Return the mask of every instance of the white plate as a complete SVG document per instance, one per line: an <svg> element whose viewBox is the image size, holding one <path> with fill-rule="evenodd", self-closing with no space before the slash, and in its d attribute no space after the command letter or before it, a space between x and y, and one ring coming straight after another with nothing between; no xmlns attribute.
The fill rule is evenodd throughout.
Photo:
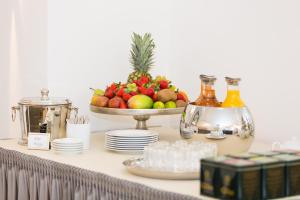
<svg viewBox="0 0 300 200"><path fill-rule="evenodd" d="M106 145L123 146L148 146L148 145L152 143L150 142L151 143L137 144L121 143L118 143L106 142Z"/></svg>
<svg viewBox="0 0 300 200"><path fill-rule="evenodd" d="M149 141L154 140L158 140L159 138L158 137L146 139L132 139L134 138L128 139L117 139L108 137L104 138L108 140L119 141L147 141L151 140Z"/></svg>
<svg viewBox="0 0 300 200"><path fill-rule="evenodd" d="M68 150L77 149L83 149L83 147L54 147L52 146L53 149L64 149Z"/></svg>
<svg viewBox="0 0 300 200"><path fill-rule="evenodd" d="M159 136L144 137L117 137L106 135L105 137L107 138L116 139L131 140L144 140L156 138L159 138Z"/></svg>
<svg viewBox="0 0 300 200"><path fill-rule="evenodd" d="M113 141L106 140L105 143L120 144L120 145L124 144L135 145L146 145L151 143L155 143L159 141L157 140L150 141L144 142L127 142Z"/></svg>
<svg viewBox="0 0 300 200"><path fill-rule="evenodd" d="M51 145L64 146L76 146L83 145L82 141L76 138L63 138L61 139L56 139L51 142Z"/></svg>
<svg viewBox="0 0 300 200"><path fill-rule="evenodd" d="M140 141L129 141L115 140L106 139L107 142L123 143L137 144L144 143L155 142L159 140L157 139L150 140Z"/></svg>
<svg viewBox="0 0 300 200"><path fill-rule="evenodd" d="M76 154L84 152L82 151L58 151L54 150L53 152L58 153L60 153L73 154L71 153Z"/></svg>
<svg viewBox="0 0 300 200"><path fill-rule="evenodd" d="M60 147L68 147L66 148L71 147L82 147L83 145L84 144L76 145L63 145L51 144L51 146Z"/></svg>
<svg viewBox="0 0 300 200"><path fill-rule="evenodd" d="M106 149L117 150L124 150L131 151L129 150L134 151L144 151L144 148L120 148L108 146L105 146Z"/></svg>
<svg viewBox="0 0 300 200"><path fill-rule="evenodd" d="M122 146L137 147L142 147L147 146L152 143L146 144L122 144L110 143L106 143L106 145L113 146L118 146L122 147Z"/></svg>
<svg viewBox="0 0 300 200"><path fill-rule="evenodd" d="M82 145L78 145L74 146L76 145L72 146L67 146L57 145L53 145L52 143L51 147L65 148L79 148L84 146Z"/></svg>
<svg viewBox="0 0 300 200"><path fill-rule="evenodd" d="M52 147L52 149L66 150L79 150L83 149L83 147L77 148L64 148Z"/></svg>
<svg viewBox="0 0 300 200"><path fill-rule="evenodd" d="M83 150L83 147L79 148L74 148L70 149L69 147L69 149L61 148L51 148L55 150L59 150L72 151Z"/></svg>
<svg viewBox="0 0 300 200"><path fill-rule="evenodd" d="M63 146L67 147L74 146L83 146L82 142L81 144L72 144L68 145L62 144L51 143L52 146Z"/></svg>
<svg viewBox="0 0 300 200"><path fill-rule="evenodd" d="M74 151L82 151L83 149L84 148L78 149L61 149L53 148L53 150L58 151L69 151L67 152Z"/></svg>
<svg viewBox="0 0 300 200"><path fill-rule="evenodd" d="M126 130L117 130L106 132L105 134L110 136L117 137L125 137L134 138L138 138L142 137L143 138L145 137L158 136L158 133L152 131L146 130L130 129Z"/></svg>
<svg viewBox="0 0 300 200"><path fill-rule="evenodd" d="M115 143L107 142L104 144L108 145L121 146L148 146L148 145L153 143L149 142L151 143L139 144L125 144Z"/></svg>
<svg viewBox="0 0 300 200"><path fill-rule="evenodd" d="M71 146L82 145L83 143L82 142L78 143L67 143L69 144L65 143L61 143L51 142L51 144L65 146Z"/></svg>
<svg viewBox="0 0 300 200"><path fill-rule="evenodd" d="M69 148L57 147L53 147L53 146L50 148L55 149L61 149L70 150L83 149L83 147L79 147Z"/></svg>
<svg viewBox="0 0 300 200"><path fill-rule="evenodd" d="M156 142L158 142L158 139L153 140L141 141L124 141L112 140L106 139L105 142L113 143L126 144L146 144Z"/></svg>
<svg viewBox="0 0 300 200"><path fill-rule="evenodd" d="M107 148L107 152L108 151L119 154L134 155L139 155L143 154L143 151L122 151L108 150Z"/></svg>
<svg viewBox="0 0 300 200"><path fill-rule="evenodd" d="M79 139L75 138L63 138L59 139L56 139L52 141L52 143L59 144L66 144L64 145L73 144L80 144L83 142Z"/></svg>
<svg viewBox="0 0 300 200"><path fill-rule="evenodd" d="M75 151L77 152L73 151L71 152L59 151L54 151L54 153L59 154L67 154L71 155L72 154L80 154L84 151Z"/></svg>
<svg viewBox="0 0 300 200"><path fill-rule="evenodd" d="M61 146L51 145L51 147L58 148L83 148L83 145L77 146Z"/></svg>
<svg viewBox="0 0 300 200"><path fill-rule="evenodd" d="M150 137L146 136L148 137L129 137L121 136L123 137L117 136L105 135L105 137L107 137L117 139L145 139L156 138L160 137L158 135L148 136Z"/></svg>
<svg viewBox="0 0 300 200"><path fill-rule="evenodd" d="M118 137L110 136L106 135L106 138L114 139L123 140L145 140L157 138L160 136L146 137Z"/></svg>
<svg viewBox="0 0 300 200"><path fill-rule="evenodd" d="M106 144L105 147L113 148L118 149L125 149L123 148L130 149L144 149L145 146L119 146Z"/></svg>
<svg viewBox="0 0 300 200"><path fill-rule="evenodd" d="M106 149L115 150L120 150L123 151L121 150L134 151L144 151L144 148L119 148L109 147L105 147Z"/></svg>
<svg viewBox="0 0 300 200"><path fill-rule="evenodd" d="M106 150L120 153L136 154L142 154L143 152L143 150L119 150L106 148Z"/></svg>
<svg viewBox="0 0 300 200"><path fill-rule="evenodd" d="M78 146L83 145L83 143L73 144L61 144L55 143L51 143L51 145L62 146Z"/></svg>
<svg viewBox="0 0 300 200"><path fill-rule="evenodd" d="M136 140L132 139L128 140L118 140L109 138L105 138L105 141L117 142L128 143L142 143L149 142L158 141L159 139L160 138L156 138L145 140Z"/></svg>
<svg viewBox="0 0 300 200"><path fill-rule="evenodd" d="M83 150L83 148L75 148L71 149L59 148L52 148L53 150L66 151L76 151Z"/></svg>

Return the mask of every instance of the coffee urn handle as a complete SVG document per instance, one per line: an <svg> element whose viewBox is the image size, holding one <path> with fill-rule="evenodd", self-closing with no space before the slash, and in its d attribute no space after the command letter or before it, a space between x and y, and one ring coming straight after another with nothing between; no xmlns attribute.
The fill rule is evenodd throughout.
<svg viewBox="0 0 300 200"><path fill-rule="evenodd" d="M16 118L16 111L21 109L20 108L19 106L13 106L12 108L11 106L12 112L11 116L12 118L13 123L14 122Z"/></svg>

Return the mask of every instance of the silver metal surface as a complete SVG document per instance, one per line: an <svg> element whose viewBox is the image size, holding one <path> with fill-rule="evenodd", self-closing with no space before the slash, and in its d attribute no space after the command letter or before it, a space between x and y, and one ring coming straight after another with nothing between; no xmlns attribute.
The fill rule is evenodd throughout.
<svg viewBox="0 0 300 200"><path fill-rule="evenodd" d="M158 109L123 109L115 108L99 107L91 105L90 106L90 110L95 113L107 114L112 115L118 115L133 116L133 117L137 122L136 129L147 129L146 121L150 118L151 115L169 115L180 114L184 111L183 107L178 108Z"/></svg>
<svg viewBox="0 0 300 200"><path fill-rule="evenodd" d="M50 133L51 140L58 138L66 137L66 119L70 118L70 115L73 110L77 116L78 108L72 106L72 102L66 99L59 101L56 98L53 102L48 96L49 91L45 89L41 90L42 96L38 98L39 97L29 98L25 98L20 101L18 106L12 106L12 120L15 121L16 115L16 111L19 111L20 116L21 136L18 144L26 145L29 132L41 132ZM24 99L28 99L27 103L24 103ZM29 100L33 100L31 105ZM42 127L46 127L43 129Z"/></svg>
<svg viewBox="0 0 300 200"><path fill-rule="evenodd" d="M70 100L62 97L50 97L48 96L49 92L49 90L44 88L41 91L41 96L39 97L26 97L22 99L19 101L19 105L39 106L55 106L64 105L68 105L72 102Z"/></svg>
<svg viewBox="0 0 300 200"><path fill-rule="evenodd" d="M200 170L196 172L178 172L162 171L158 171L154 169L145 168L140 166L139 163L144 161L143 160L142 158L138 158L136 159L129 159L124 161L123 164L127 169L129 172L135 175L145 177L159 179L178 180L199 180L200 176Z"/></svg>
<svg viewBox="0 0 300 200"><path fill-rule="evenodd" d="M251 114L247 107L239 108L229 108L213 107L197 106L191 103L185 109L182 115L180 126L180 133L183 138L188 139L204 140L207 141L207 137L202 137L212 132L217 131L221 131L227 136L222 140L217 141L219 147L222 143L226 143L226 145L234 145L236 146L230 147L226 147L224 146L220 149L223 149L220 154L234 152L242 152L247 150L251 145L252 141L254 137L255 129L254 122ZM230 140L240 143L236 145L233 144ZM210 141L213 142L212 138Z"/></svg>

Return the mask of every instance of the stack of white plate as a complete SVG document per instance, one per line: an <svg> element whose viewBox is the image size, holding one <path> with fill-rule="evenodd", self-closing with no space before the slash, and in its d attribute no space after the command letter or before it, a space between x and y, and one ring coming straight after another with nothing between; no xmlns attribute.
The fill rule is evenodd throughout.
<svg viewBox="0 0 300 200"><path fill-rule="evenodd" d="M82 141L76 138L63 138L61 139L56 139L52 141L51 146L52 150L56 153L67 154L77 154L82 153L83 149L83 145Z"/></svg>
<svg viewBox="0 0 300 200"><path fill-rule="evenodd" d="M105 137L105 148L108 150L119 152L130 153L141 153L148 144L157 142L159 140L159 136L158 133L151 131L147 130L143 130L131 129L129 130L118 130L106 132Z"/></svg>

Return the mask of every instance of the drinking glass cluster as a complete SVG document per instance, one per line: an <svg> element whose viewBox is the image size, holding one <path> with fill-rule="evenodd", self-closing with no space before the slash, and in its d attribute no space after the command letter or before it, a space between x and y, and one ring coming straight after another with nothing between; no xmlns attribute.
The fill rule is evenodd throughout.
<svg viewBox="0 0 300 200"><path fill-rule="evenodd" d="M142 167L153 169L161 171L180 172L194 172L200 170L200 159L208 157L212 157L217 155L217 145L212 143L206 143L198 141L195 141L191 143L187 143L186 141L176 141L175 143L171 143L162 141L161 142L153 143L145 147L143 156L145 161L141 163Z"/></svg>

